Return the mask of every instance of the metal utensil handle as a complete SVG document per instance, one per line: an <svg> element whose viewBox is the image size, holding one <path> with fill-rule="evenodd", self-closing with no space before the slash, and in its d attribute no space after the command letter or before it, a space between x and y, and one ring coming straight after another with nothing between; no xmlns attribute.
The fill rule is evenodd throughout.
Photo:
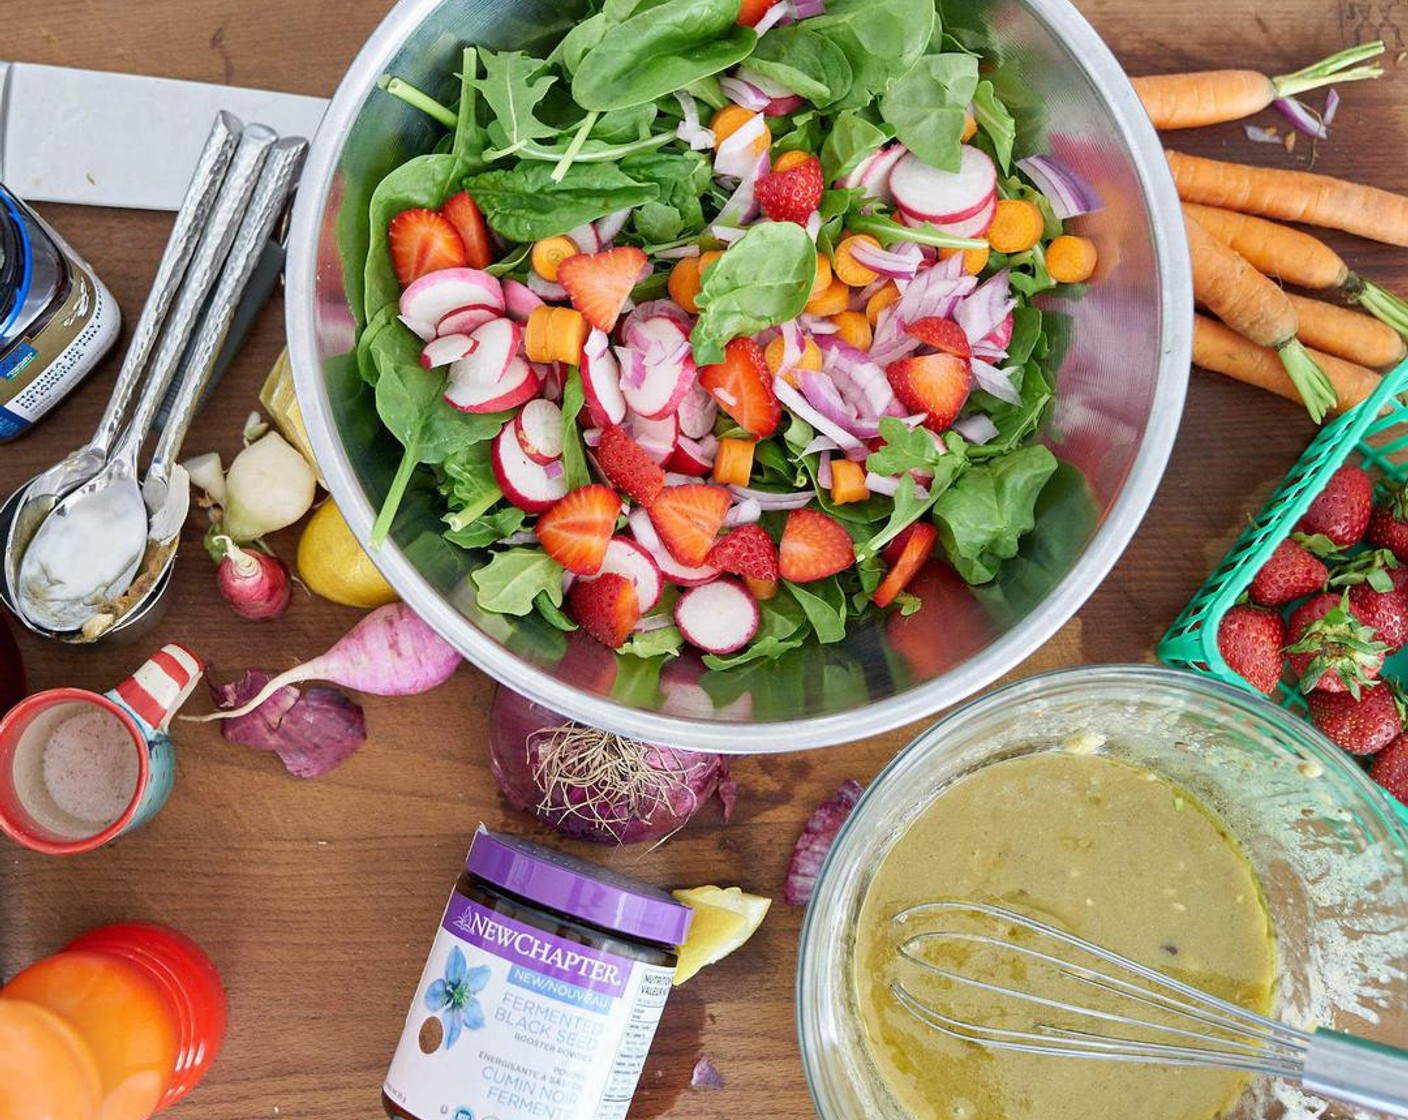
<svg viewBox="0 0 1408 1120"><path fill-rule="evenodd" d="M158 410L213 285L226 258L268 152L278 137L266 125L246 125L187 272L181 283L174 306L163 327L159 347L122 440L122 451L134 461Z"/></svg>
<svg viewBox="0 0 1408 1120"><path fill-rule="evenodd" d="M229 112L220 111L204 147L176 218L149 294L138 319L109 400L90 445L107 454L117 436L154 349L164 321L195 252L200 233L205 224L235 152L242 128L241 122Z"/></svg>
<svg viewBox="0 0 1408 1120"><path fill-rule="evenodd" d="M308 145L303 138L283 138L272 146L215 290L185 360L178 393L155 450L149 470L148 478L164 478L178 454L241 298L288 199Z"/></svg>
<svg viewBox="0 0 1408 1120"><path fill-rule="evenodd" d="M1364 1107L1398 1117L1408 1117L1408 1052L1381 1044L1329 1031L1319 1030L1312 1035L1304 1064L1302 1083L1306 1090L1331 1099Z"/></svg>

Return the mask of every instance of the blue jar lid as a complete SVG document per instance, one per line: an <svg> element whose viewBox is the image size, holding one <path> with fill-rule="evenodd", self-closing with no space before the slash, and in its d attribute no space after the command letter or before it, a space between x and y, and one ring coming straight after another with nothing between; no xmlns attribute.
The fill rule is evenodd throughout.
<svg viewBox="0 0 1408 1120"><path fill-rule="evenodd" d="M676 946L683 943L692 918L692 910L662 891L616 872L518 838L492 833L481 827L475 836L465 865L471 874L520 897L601 928L646 941Z"/></svg>

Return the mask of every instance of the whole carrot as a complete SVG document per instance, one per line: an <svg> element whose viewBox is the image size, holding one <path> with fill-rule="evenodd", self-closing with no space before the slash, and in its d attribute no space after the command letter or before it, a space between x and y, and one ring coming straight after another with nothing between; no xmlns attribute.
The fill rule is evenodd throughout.
<svg viewBox="0 0 1408 1120"><path fill-rule="evenodd" d="M1288 293L1299 323L1298 337L1306 346L1332 354L1366 367L1377 369L1395 365L1405 357L1406 350L1403 339L1392 329L1379 321L1352 309Z"/></svg>
<svg viewBox="0 0 1408 1120"><path fill-rule="evenodd" d="M1284 291L1210 234L1194 219L1185 220L1192 263L1195 300L1240 334L1256 344L1274 349L1312 418L1318 423L1336 402L1336 392L1326 376L1297 339L1299 325L1295 311Z"/></svg>
<svg viewBox="0 0 1408 1120"><path fill-rule="evenodd" d="M1288 376L1275 351L1256 345L1221 323L1200 314L1194 314L1193 360L1196 365L1294 400L1300 399L1300 392ZM1321 365L1334 389L1337 400L1331 411L1338 414L1366 399L1378 385L1379 377L1373 371L1330 355L1311 351L1312 355Z"/></svg>
<svg viewBox="0 0 1408 1120"><path fill-rule="evenodd" d="M1280 219L1342 230L1385 243L1408 247L1408 197L1368 186L1310 172L1261 168L1165 151L1182 200Z"/></svg>
<svg viewBox="0 0 1408 1120"><path fill-rule="evenodd" d="M1183 203L1184 213L1198 221L1207 231L1225 243L1262 273L1293 285L1314 290L1335 290L1408 339L1408 303L1354 273L1334 250L1312 235L1257 217L1194 203Z"/></svg>
<svg viewBox="0 0 1408 1120"><path fill-rule="evenodd" d="M1130 80L1157 130L1183 129L1242 119L1268 107L1272 102L1331 84L1379 77L1384 72L1377 66L1356 66L1383 53L1385 46L1380 40L1343 50L1305 69L1273 78L1253 70L1220 70L1134 78Z"/></svg>

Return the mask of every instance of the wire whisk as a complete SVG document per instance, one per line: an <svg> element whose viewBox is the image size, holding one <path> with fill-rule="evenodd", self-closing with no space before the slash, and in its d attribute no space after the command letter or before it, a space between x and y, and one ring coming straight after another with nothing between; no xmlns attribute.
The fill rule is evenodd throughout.
<svg viewBox="0 0 1408 1120"><path fill-rule="evenodd" d="M891 983L892 995L914 1017L946 1035L994 1049L1055 1056L1243 1071L1297 1080L1308 1093L1408 1118L1408 1052L1327 1030L1305 1031L1259 1014L1022 913L996 905L957 900L939 900L906 908L891 920L907 928L923 919L954 922L963 928L925 928L899 943L898 952L924 986L924 999L899 978ZM1078 986L1073 999L1058 999L1035 991L1032 977L1041 975ZM1104 993L1096 1007L1084 1001L1096 992ZM983 1006L972 1005L972 995L983 995Z"/></svg>

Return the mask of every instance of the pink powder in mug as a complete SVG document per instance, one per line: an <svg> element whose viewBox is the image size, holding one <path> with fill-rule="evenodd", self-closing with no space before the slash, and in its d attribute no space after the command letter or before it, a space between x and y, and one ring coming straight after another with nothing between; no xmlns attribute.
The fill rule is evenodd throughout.
<svg viewBox="0 0 1408 1120"><path fill-rule="evenodd" d="M116 821L127 808L136 793L139 776L138 756L130 734L121 721L105 710L93 707L85 707L60 722L53 728L43 748L43 777L45 788L57 808L77 819L104 828Z"/></svg>

